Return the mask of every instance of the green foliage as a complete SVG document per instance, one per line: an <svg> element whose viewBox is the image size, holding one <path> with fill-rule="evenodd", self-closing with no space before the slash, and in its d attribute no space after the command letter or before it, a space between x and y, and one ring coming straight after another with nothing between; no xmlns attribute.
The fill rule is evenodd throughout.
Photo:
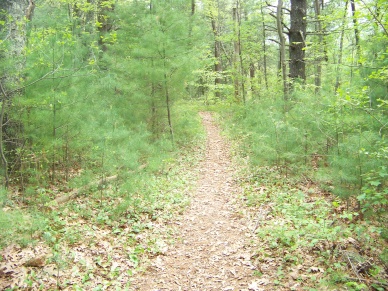
<svg viewBox="0 0 388 291"><path fill-rule="evenodd" d="M346 256L352 256L353 260L365 261L365 256L372 257L380 254L381 262L375 262L368 271L368 275L384 283L384 275L381 271L384 267L384 252L380 252L378 247L382 245L382 241L376 234L379 230L367 224L352 223L359 213L345 211L344 205L338 200L331 201L328 196L322 195L318 187L293 179L286 179L276 168L262 167L255 167L254 169L241 171L238 176L243 190L243 195L253 217L252 230L257 236L255 243L258 252L253 256L257 265L261 267L264 276L268 275L272 276L277 268L277 284L283 284L290 278L284 273L294 272L293 279L302 269L311 274L303 277L304 287L313 286L318 290L329 287L333 289L350 288L357 288L361 286L349 281L349 274L354 274ZM356 245L360 251L361 255L353 249ZM271 268L261 266L266 266L270 262ZM368 250L368 256L363 252Z"/></svg>
<svg viewBox="0 0 388 291"><path fill-rule="evenodd" d="M285 105L281 99L263 100L256 100L243 107L234 107L230 108L233 118L229 121L228 130L234 138L239 140L240 149L249 159L252 165L262 165L277 166L283 173L302 174L321 180L322 186L344 199L353 198L358 198L363 212L367 213L379 207L381 213L386 213L385 174L378 170L386 164L385 120L384 109L384 102L380 108L369 108L368 90L359 90L343 92L334 98L329 95L325 98L315 100L305 88L304 91L294 90L292 100L287 104L288 110L284 112Z"/></svg>
<svg viewBox="0 0 388 291"><path fill-rule="evenodd" d="M387 189L388 181L388 174L387 169L384 165L378 170L372 170L366 174L366 182L362 189L361 194L357 198L360 202L362 211L368 215L376 215L381 218L381 222L383 223L384 227L387 227L386 222L386 217L388 209L388 187Z"/></svg>
<svg viewBox="0 0 388 291"><path fill-rule="evenodd" d="M300 100L296 100L290 111L284 114L284 108L285 104L281 98L269 100L256 100L244 108L232 109L236 112L231 123L228 127L233 136L237 137L242 141L241 145L244 152L250 159L253 164L260 164L275 165L281 168L286 172L290 170L295 171L302 170L310 161L310 156L313 154L317 147L322 146L322 140L317 139L317 129L322 121L319 118L319 113L314 115L312 110L317 107L315 103L306 104L306 97Z"/></svg>
<svg viewBox="0 0 388 291"><path fill-rule="evenodd" d="M337 241L345 238L352 234L349 230L345 231L339 226L333 226L336 217L332 215L330 206L324 199L315 199L309 198L309 194L306 194L300 191L298 192L294 189L288 189L285 187L284 192L280 191L276 191L276 202L272 193L266 196L271 196L263 201L256 200L256 203L264 204L270 201L275 203L272 214L281 217L282 222L277 226L273 226L270 228L260 228L257 232L258 236L262 238L270 236L272 243L271 247L276 248L280 246L293 249L304 248L308 248L313 250L316 246L325 241ZM301 260L302 256L291 260ZM275 191L274 187L267 190L270 191Z"/></svg>
<svg viewBox="0 0 388 291"><path fill-rule="evenodd" d="M0 237L0 247L1 249L10 244L13 243L19 244L20 246L24 247L32 243L38 239L40 234L43 232L47 224L47 220L42 216L38 214L34 211L30 213L24 211L11 209L10 207L0 209L0 231L2 235Z"/></svg>
<svg viewBox="0 0 388 291"><path fill-rule="evenodd" d="M94 2L65 0L54 3L42 2L37 5L34 17L29 26L23 92L12 100L13 104L8 114L15 120L21 121L20 139L24 145L15 151L17 164L12 169L12 183L21 188L21 194L8 197L5 203L11 203L20 198L34 213L46 208L56 197L64 195L63 189L83 189L81 194L99 201L94 207L101 210L97 212L84 205L74 206L74 211L84 219L96 218L96 225L108 225L116 223L111 218L119 219L122 213L132 213L138 221L144 212L150 213L150 218L161 209L168 208L168 204L185 204L185 199L174 191L164 199L157 182L148 184L158 173L168 173L167 164L175 159L177 149L193 149L204 135L195 106L180 101L188 97L188 84L194 82L193 71L201 67L200 54L206 44L196 43L201 33L200 23L196 17L190 17L189 6L179 1L153 1L153 11L138 2L99 1L104 7L97 7ZM65 219L58 220L59 215L51 212L49 227L39 227L47 239L58 237L75 244L80 237L74 229L64 227ZM95 186L96 182L115 175L119 175L114 190ZM170 138L166 106L171 106L171 116L174 132L174 144ZM14 212L2 212L4 222L14 220ZM118 198L117 203L107 203L107 209L100 209L102 204L109 197ZM113 30L101 31L107 20L115 25ZM18 227L5 233L4 240L8 242ZM104 19L94 17L103 10ZM165 188L170 184L166 181L160 182ZM170 183L176 187L182 182ZM0 49L7 49L3 42ZM166 93L170 99L167 104Z"/></svg>
<svg viewBox="0 0 388 291"><path fill-rule="evenodd" d="M90 173L100 176L116 174L118 169L132 171L148 164L158 167L156 160L163 161L163 154L157 158L157 154L172 149L166 141L169 127L166 108L187 94L185 86L191 79L191 73L201 46L191 46L200 32L193 21L181 14L188 6L177 3L154 2L152 13L138 3L119 3L112 7L112 1L102 1L103 7L97 7L88 2L72 2L64 1L56 5L38 6L30 29L27 53L25 94L14 100L12 115L23 122L23 137L27 145L18 153L23 166L18 169L22 189L29 184L33 187L46 187L48 183L66 181L78 174L80 169L93 180ZM96 9L117 8L117 16L109 15L121 28L115 32L115 41L105 41L108 36L104 34L104 47L108 49L101 55L98 38L98 29L93 29L92 16ZM182 115L171 108L177 143L187 145L199 129L187 129L196 123L191 122L193 111L187 111ZM192 30L191 39L187 38L190 20ZM137 11L137 16L127 17L133 11ZM166 93L171 100L166 103ZM45 14L53 16L49 19L45 18ZM84 178L75 178L84 183Z"/></svg>

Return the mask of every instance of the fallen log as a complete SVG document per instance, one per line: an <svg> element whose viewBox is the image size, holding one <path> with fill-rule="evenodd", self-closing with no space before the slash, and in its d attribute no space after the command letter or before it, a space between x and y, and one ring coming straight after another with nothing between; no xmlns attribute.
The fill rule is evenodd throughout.
<svg viewBox="0 0 388 291"><path fill-rule="evenodd" d="M49 207L52 207L68 202L68 201L78 197L81 193L90 188L96 185L99 189L100 188L104 186L108 183L117 179L118 175L102 178L97 181L92 182L84 186L71 190L68 194L57 197L57 198L50 202L48 204Z"/></svg>

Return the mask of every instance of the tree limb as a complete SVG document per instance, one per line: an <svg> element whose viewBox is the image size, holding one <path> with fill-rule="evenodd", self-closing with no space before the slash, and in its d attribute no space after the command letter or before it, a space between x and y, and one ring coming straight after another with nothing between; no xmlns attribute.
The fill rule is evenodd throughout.
<svg viewBox="0 0 388 291"><path fill-rule="evenodd" d="M375 14L370 8L369 6L365 4L364 0L359 0L363 3L370 13L375 20L380 26L383 30L386 36L388 36L388 32L384 25L383 24L378 18Z"/></svg>
<svg viewBox="0 0 388 291"><path fill-rule="evenodd" d="M0 152L2 163L4 167L4 171L5 187L7 189L9 185L8 168L8 162L5 156L3 145L3 129L4 123L3 125L5 110L5 108L8 97L5 91L1 82L0 83L0 88L2 93L4 97L2 101L0 117Z"/></svg>
<svg viewBox="0 0 388 291"><path fill-rule="evenodd" d="M28 87L33 85L38 82L47 79L61 79L70 77L74 76L75 73L86 67L86 66L84 67L80 67L70 74L62 76L54 77L49 77L47 76L54 75L59 69L59 67L56 68L56 69L45 74L41 77L23 86L18 88L11 91L10 92L10 93L14 93L18 91L22 90ZM77 76L79 76L78 74Z"/></svg>
<svg viewBox="0 0 388 291"><path fill-rule="evenodd" d="M287 32L284 33L288 34L290 30L288 26L282 21L281 22L282 26L286 29L287 29ZM275 18L276 20L277 18L277 16L272 13L269 13L269 15Z"/></svg>

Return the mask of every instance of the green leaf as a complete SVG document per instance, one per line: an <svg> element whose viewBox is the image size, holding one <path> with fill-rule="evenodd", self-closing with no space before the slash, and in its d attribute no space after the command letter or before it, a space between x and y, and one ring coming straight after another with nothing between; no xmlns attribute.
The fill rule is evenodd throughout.
<svg viewBox="0 0 388 291"><path fill-rule="evenodd" d="M382 184L381 183L380 181L370 181L369 183L371 184L369 185L376 186L376 187Z"/></svg>

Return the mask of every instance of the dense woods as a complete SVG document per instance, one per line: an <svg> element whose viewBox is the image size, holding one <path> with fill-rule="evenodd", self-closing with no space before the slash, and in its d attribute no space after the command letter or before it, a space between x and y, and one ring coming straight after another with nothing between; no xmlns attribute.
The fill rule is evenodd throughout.
<svg viewBox="0 0 388 291"><path fill-rule="evenodd" d="M167 179L172 162L201 144L203 133L197 112L202 109L216 112L227 133L236 144L236 151L254 172L257 167L266 167L281 177L316 185L326 195L331 195L333 211L346 211L341 218L356 225L374 229L375 238L366 239L385 242L388 238L387 224L388 188L388 2L381 0L281 0L277 1L247 0L59 0L2 0L0 4L0 123L1 189L0 230L3 235L0 240L0 247L4 248L12 242L25 246L43 239L58 253L60 222L55 220L59 205L79 197L97 197L92 209L74 205L84 218L98 217L99 223L116 220L131 212L133 222L142 215L153 217L160 207L175 203L173 198L152 196L162 187L174 189L174 181L157 179ZM377 275L388 271L388 250L381 246L374 252L382 267L375 268L374 290L384 290L388 284ZM345 284L347 279L333 279L333 284ZM347 290L367 290L348 285ZM356 280L360 286L367 282Z"/></svg>

